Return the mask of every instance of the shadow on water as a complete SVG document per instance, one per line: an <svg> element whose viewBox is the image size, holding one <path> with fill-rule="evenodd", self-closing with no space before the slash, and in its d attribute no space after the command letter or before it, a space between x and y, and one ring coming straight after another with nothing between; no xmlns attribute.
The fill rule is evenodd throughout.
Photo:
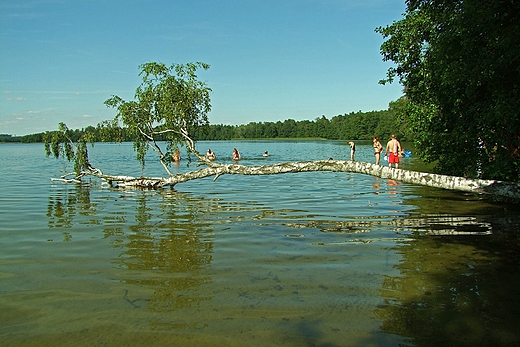
<svg viewBox="0 0 520 347"><path fill-rule="evenodd" d="M403 257L395 267L399 272L399 276L387 276L382 284L381 294L385 299L375 312L383 321L381 329L386 332L408 337L410 346L430 347L437 346L518 346L520 342L520 299L520 218L518 206L489 202L479 196L418 187L420 198L413 197L405 201L418 207L407 220L413 233L409 240L401 241L396 251Z"/></svg>
<svg viewBox="0 0 520 347"><path fill-rule="evenodd" d="M447 237L425 237L418 232L410 242L404 242L400 251L403 257L403 262L395 267L401 272L399 276L384 278L381 295L386 298L384 304L379 307L375 314L384 321L381 327L384 331L412 338L414 346L516 346L520 340L518 329L520 309L518 299L520 292L520 283L517 252L514 262L509 257L511 250L505 250L500 246L504 240L496 241L475 238L471 240L459 238L471 238L471 236ZM520 251L516 243L516 252Z"/></svg>

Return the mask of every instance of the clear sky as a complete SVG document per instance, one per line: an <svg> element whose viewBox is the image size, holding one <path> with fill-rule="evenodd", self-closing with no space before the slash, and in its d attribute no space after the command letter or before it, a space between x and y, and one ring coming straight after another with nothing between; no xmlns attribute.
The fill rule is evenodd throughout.
<svg viewBox="0 0 520 347"><path fill-rule="evenodd" d="M242 124L290 119L313 120L324 115L328 118L344 113L387 109L388 103L402 96L402 87L397 84L385 86L377 84L391 65L383 62L380 53L382 38L374 29L400 19L405 7L403 0L109 0L0 0L0 134L23 135L57 129L58 122L63 121L71 128L83 128L114 117L114 109L106 108L102 102L114 94L130 101L140 81L138 66L143 63L154 61L170 64L201 61L212 65L208 71L200 71L199 79L206 81L212 91L212 110L209 116L211 124Z"/></svg>

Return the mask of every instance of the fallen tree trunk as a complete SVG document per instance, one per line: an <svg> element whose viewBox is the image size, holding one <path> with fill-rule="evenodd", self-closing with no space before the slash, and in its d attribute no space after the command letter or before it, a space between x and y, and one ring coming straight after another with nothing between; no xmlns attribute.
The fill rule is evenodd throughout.
<svg viewBox="0 0 520 347"><path fill-rule="evenodd" d="M520 201L520 184L516 183L491 180L474 179L390 168L365 162L358 162L339 160L317 160L319 161L290 162L261 166L247 166L235 164L219 164L212 162L206 162L208 167L169 177L139 177L106 175L97 169L82 172L81 176L94 176L102 179L117 187L135 187L152 188L173 187L177 184L191 180L214 176L214 180L224 174L257 175L265 175L289 173L325 171L360 173L407 183L452 190L483 194ZM61 180L76 182L76 180L68 180L62 175Z"/></svg>

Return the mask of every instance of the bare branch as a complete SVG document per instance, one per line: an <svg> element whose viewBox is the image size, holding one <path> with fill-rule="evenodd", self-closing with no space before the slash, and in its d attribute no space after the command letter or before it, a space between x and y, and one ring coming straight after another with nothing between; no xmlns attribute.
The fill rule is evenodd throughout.
<svg viewBox="0 0 520 347"><path fill-rule="evenodd" d="M149 135L143 131L140 127L137 127L138 131L140 132L142 136L148 139L148 141L154 141L154 138L150 135Z"/></svg>

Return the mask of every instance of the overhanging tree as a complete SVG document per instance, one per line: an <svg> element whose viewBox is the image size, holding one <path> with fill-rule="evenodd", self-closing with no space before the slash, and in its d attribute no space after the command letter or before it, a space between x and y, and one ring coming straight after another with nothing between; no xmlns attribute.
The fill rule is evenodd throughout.
<svg viewBox="0 0 520 347"><path fill-rule="evenodd" d="M137 153L137 158L144 168L146 152L151 148L157 153L160 162L169 176L173 176L167 166L171 163L174 150L181 146L188 140L188 149L192 151L195 149L189 134L195 128L210 124L207 115L211 109L210 96L211 89L203 82L198 80L196 73L198 69L209 69L209 65L201 62L182 64L175 64L169 67L162 63L153 62L140 65L142 81L135 94L135 101L125 101L118 96L113 96L104 103L109 107L117 108L117 114L114 120L103 124L106 129L117 129L121 126L127 127L134 139L134 148ZM158 139L165 139L167 145L165 151L158 143Z"/></svg>
<svg viewBox="0 0 520 347"><path fill-rule="evenodd" d="M199 68L208 69L209 65L202 63L175 64L169 67L161 63L154 62L140 65L143 82L136 90L134 101L126 101L116 95L106 100L105 105L118 109L114 120L102 122L98 127L105 140L113 141L123 130L132 134L138 160L144 168L146 152L150 149L154 150L161 164L167 173L167 177L138 177L109 175L91 165L88 158L87 143L95 140L91 133L87 132L76 142L69 137L71 131L61 122L58 131L45 134L45 146L47 155L58 157L65 155L66 159L75 163L73 173L63 175L59 180L80 183L85 176L92 176L107 181L112 186L150 188L172 187L181 182L212 176L216 179L225 174L258 175L319 171L355 172L417 184L466 191L487 193L520 199L520 185L493 181L475 180L394 169L369 163L339 160L324 160L284 163L261 166L247 166L236 164L223 164L207 159L196 150L195 142L190 134L195 130L208 124L207 113L211 110L210 97L211 89L203 82L199 81L196 72ZM172 159L172 152L181 146L185 146L189 155L195 155L204 168L181 174L173 175L169 169ZM162 140L167 144L165 149Z"/></svg>
<svg viewBox="0 0 520 347"><path fill-rule="evenodd" d="M407 8L403 18L388 26L375 29L386 39L380 48L384 61L393 61L396 66L389 69L386 77L381 83L390 83L397 79L403 84L408 101L406 114L415 136L416 150L427 162L436 162L436 171L451 175L520 181L520 34L520 2L511 0L406 0Z"/></svg>

